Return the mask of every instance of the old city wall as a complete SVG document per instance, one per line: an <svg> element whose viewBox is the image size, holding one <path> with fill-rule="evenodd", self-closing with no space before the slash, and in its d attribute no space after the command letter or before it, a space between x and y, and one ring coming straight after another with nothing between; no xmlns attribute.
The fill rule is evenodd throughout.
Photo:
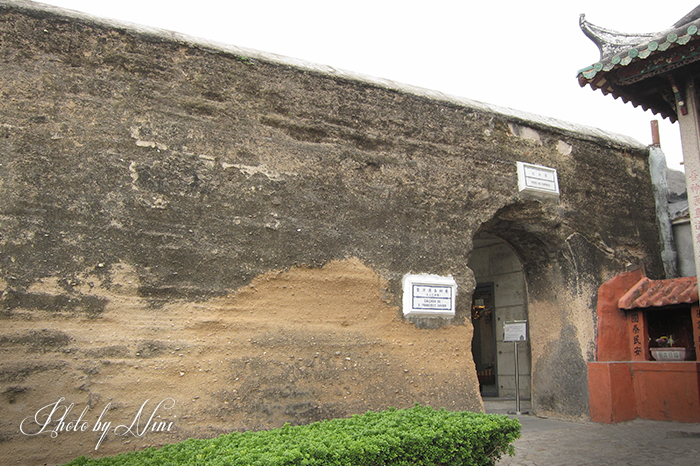
<svg viewBox="0 0 700 466"><path fill-rule="evenodd" d="M453 409L482 410L471 353L470 294L476 282L468 265L473 235L485 231L509 242L523 262L527 282L533 374L533 404L540 413L579 417L587 415L586 361L592 356L596 291L601 282L644 260L651 276L660 273L654 208L645 150L640 145L511 114L309 66L297 66L261 55L39 8L29 2L0 1L0 305L0 405L0 455L18 451L37 464L92 453L94 432L32 437L18 431L21 420L62 396L95 418L108 404L115 419L130 419L144 401L173 397L176 405L166 414L176 429L140 438L107 436L96 455L193 437L211 436L234 429L259 429L418 403ZM452 274L459 285L456 320L439 328L412 325L401 317L401 279L405 273ZM562 193L559 201L530 200L517 194L516 160L557 168Z"/></svg>

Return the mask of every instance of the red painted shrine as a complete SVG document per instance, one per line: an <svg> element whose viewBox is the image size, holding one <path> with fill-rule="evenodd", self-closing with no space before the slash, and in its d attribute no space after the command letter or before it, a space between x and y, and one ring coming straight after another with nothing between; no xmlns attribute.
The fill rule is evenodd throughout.
<svg viewBox="0 0 700 466"><path fill-rule="evenodd" d="M649 280L640 269L620 275L603 284L599 289L597 310L598 330L596 341L596 361L588 364L591 419L596 422L615 423L637 418L686 422L700 422L700 364L697 357L700 353L700 309L698 305L697 277L687 277L664 280Z"/></svg>

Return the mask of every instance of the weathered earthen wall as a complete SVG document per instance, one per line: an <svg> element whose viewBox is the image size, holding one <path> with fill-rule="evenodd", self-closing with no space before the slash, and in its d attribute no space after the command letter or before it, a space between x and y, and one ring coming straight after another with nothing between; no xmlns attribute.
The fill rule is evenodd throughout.
<svg viewBox="0 0 700 466"><path fill-rule="evenodd" d="M18 6L25 2L0 2L0 281L2 312L0 390L3 394L0 455L23 448L38 462L63 460L92 451L94 432L78 444L78 435L28 437L18 431L20 421L61 396L81 409L90 405L91 422L109 402L114 416L130 417L146 399L174 397L175 432L134 439L108 437L98 454L235 429L262 428L420 402L455 409L482 409L471 354L470 293L476 283L467 265L473 236L480 230L507 240L522 260L526 275L531 338L533 407L542 413L579 417L588 415L586 361L593 357L596 288L631 263L646 262L650 277L660 273L658 242L645 149L465 105L193 43ZM410 273L453 274L460 288L454 325L434 330L419 329L401 319L401 276ZM556 167L560 176L561 202L530 200L517 195L516 160Z"/></svg>

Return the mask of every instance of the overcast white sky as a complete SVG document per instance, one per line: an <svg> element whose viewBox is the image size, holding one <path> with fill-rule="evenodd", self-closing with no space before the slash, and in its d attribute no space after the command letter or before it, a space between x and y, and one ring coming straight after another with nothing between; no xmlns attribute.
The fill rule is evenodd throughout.
<svg viewBox="0 0 700 466"><path fill-rule="evenodd" d="M437 0L419 2L408 0L355 0L342 2L330 0L205 0L192 1L163 0L45 0L46 3L103 17L171 30L224 43L278 54L439 91L470 99L595 127L631 136L645 144L651 144L650 120L658 119L661 124L661 142L670 168L683 169L678 125L596 91L579 87L576 77L578 70L594 63L599 59L598 49L581 31L578 25L579 13L585 13L588 20L597 25L625 32L655 32L665 30L699 4L699 0L673 0L669 1L575 0Z"/></svg>

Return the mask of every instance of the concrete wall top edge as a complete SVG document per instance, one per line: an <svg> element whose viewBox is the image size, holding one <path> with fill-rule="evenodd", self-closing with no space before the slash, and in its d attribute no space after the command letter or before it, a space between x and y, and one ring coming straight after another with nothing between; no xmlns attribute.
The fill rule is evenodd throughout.
<svg viewBox="0 0 700 466"><path fill-rule="evenodd" d="M615 148L643 151L648 147L631 137L606 131L601 129L573 123L554 118L490 104L433 90L355 72L339 69L326 65L309 62L304 60L213 41L176 32L128 22L98 17L84 13L28 0L0 0L0 9L15 9L31 12L51 14L109 28L124 29L134 34L151 37L164 41L184 43L222 53L249 58L273 64L283 65L332 77L362 82L378 87L449 103L462 107L466 107L480 112L497 115L527 125L551 131L562 132L579 139L598 141Z"/></svg>

